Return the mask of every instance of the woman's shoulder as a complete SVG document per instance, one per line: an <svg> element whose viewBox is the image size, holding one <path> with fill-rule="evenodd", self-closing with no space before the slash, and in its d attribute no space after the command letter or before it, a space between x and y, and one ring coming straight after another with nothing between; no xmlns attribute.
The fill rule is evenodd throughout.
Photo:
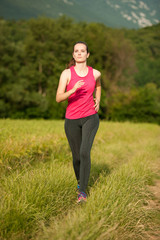
<svg viewBox="0 0 160 240"><path fill-rule="evenodd" d="M101 77L101 72L96 69L93 68L93 74L96 80L97 79Z"/></svg>
<svg viewBox="0 0 160 240"><path fill-rule="evenodd" d="M63 70L61 74L61 76L67 77L70 76L70 68Z"/></svg>
<svg viewBox="0 0 160 240"><path fill-rule="evenodd" d="M62 71L60 78L60 82L64 84L68 84L70 80L71 76L70 69L66 69Z"/></svg>
<svg viewBox="0 0 160 240"><path fill-rule="evenodd" d="M67 68L63 70L62 73L63 74L68 74L70 72L70 68Z"/></svg>

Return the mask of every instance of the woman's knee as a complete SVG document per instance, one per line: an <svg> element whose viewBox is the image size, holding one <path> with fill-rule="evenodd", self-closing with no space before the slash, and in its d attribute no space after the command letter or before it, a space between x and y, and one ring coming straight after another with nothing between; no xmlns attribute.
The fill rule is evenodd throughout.
<svg viewBox="0 0 160 240"><path fill-rule="evenodd" d="M88 160L89 162L90 158L90 151L86 149L84 149L80 151L80 160L83 161L83 160L87 161Z"/></svg>
<svg viewBox="0 0 160 240"><path fill-rule="evenodd" d="M73 159L73 164L79 164L80 162L80 156L74 156Z"/></svg>

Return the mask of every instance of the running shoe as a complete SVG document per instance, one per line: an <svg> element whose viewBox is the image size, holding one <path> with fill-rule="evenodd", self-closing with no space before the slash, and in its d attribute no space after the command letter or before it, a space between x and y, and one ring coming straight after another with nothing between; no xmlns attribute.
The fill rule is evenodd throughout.
<svg viewBox="0 0 160 240"><path fill-rule="evenodd" d="M85 201L87 201L87 197L86 193L82 192L81 191L78 195L78 198L77 203L87 202Z"/></svg>

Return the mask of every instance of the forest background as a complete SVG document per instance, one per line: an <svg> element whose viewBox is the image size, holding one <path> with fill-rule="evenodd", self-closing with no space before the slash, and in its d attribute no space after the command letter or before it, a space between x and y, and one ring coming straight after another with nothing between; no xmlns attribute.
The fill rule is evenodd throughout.
<svg viewBox="0 0 160 240"><path fill-rule="evenodd" d="M87 42L91 55L87 64L101 71L102 75L102 96L99 114L101 119L117 121L151 122L160 124L160 24L135 30L136 29L113 29L99 23L74 22L71 18L64 16L57 19L53 19L42 17L35 19L17 21L0 19L0 118L29 119L35 118L52 119L63 119L65 115L65 111L67 102L59 103L55 101L56 92L60 75L72 57L73 48L73 44L79 40Z"/></svg>

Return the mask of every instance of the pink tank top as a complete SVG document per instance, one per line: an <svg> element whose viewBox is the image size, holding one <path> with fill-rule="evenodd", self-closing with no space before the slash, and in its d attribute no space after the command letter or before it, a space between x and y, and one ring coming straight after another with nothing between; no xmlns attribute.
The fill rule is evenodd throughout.
<svg viewBox="0 0 160 240"><path fill-rule="evenodd" d="M84 80L84 85L80 88L76 90L76 92L71 95L68 99L68 104L65 117L69 119L76 119L86 117L97 113L95 110L94 106L93 93L95 88L96 82L96 81L93 74L93 68L88 66L88 72L86 76L82 77L78 76L74 68L74 66L73 66L71 67L70 68L71 74L71 78L69 83L67 86L66 90L68 91L73 88L76 82L80 80Z"/></svg>

